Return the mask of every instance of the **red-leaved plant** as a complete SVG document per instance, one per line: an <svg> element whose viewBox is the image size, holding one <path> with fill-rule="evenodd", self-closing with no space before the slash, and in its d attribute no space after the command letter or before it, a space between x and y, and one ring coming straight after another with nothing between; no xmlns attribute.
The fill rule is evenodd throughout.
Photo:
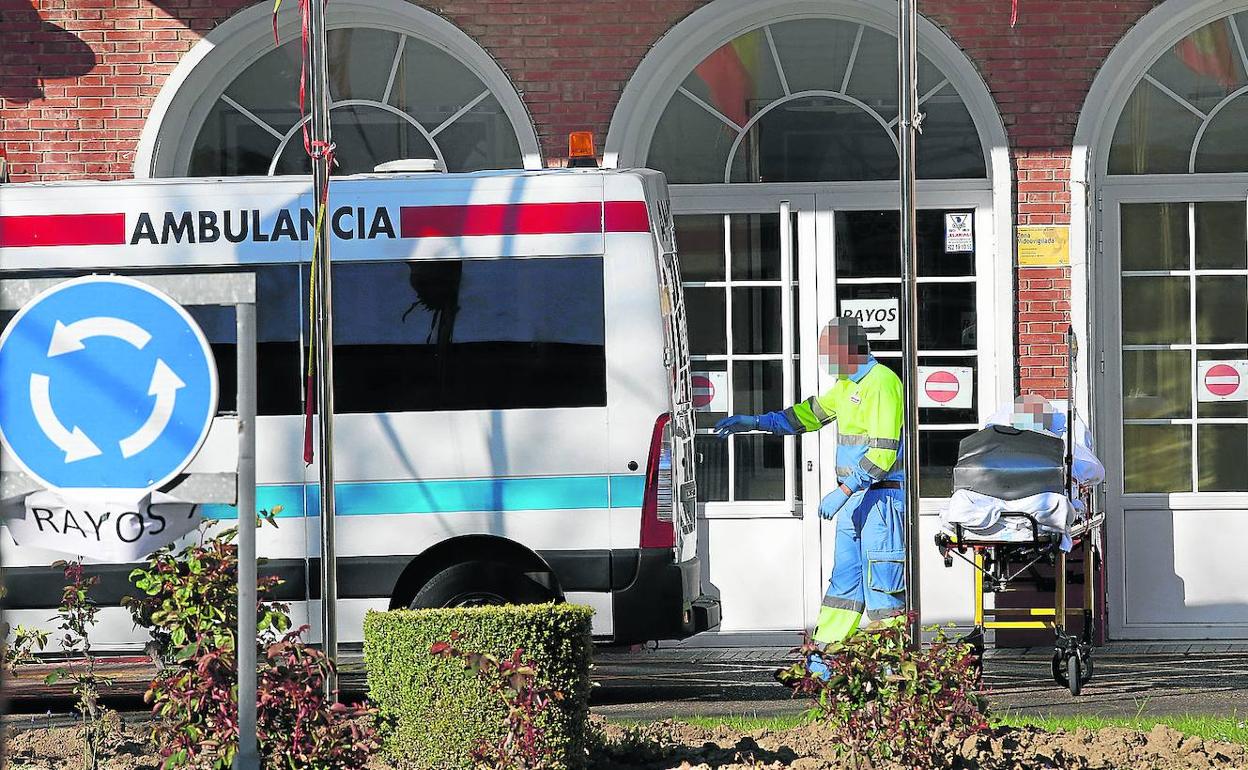
<svg viewBox="0 0 1248 770"><path fill-rule="evenodd" d="M258 684L257 736L264 767L327 770L359 770L380 745L372 724L373 710L329 701L324 695L324 682L334 667L322 652L298 641L306 626L281 637L267 646L259 661ZM232 765L237 749L236 660L234 646L218 647L203 643L186 648L183 667L153 682L147 694L159 723L157 740L164 767L208 767L224 770Z"/></svg>
<svg viewBox="0 0 1248 770"><path fill-rule="evenodd" d="M503 734L495 741L482 740L470 753L475 765L493 770L536 770L549 767L554 763L555 754L538 722L552 702L563 698L563 693L541 686L537 681L537 670L533 664L525 660L523 650L517 648L509 658L500 658L486 653L462 651L455 646L461 637L453 632L450 641L433 643L430 653L439 657L459 659L482 680L490 693L500 698L506 711Z"/></svg>
<svg viewBox="0 0 1248 770"><path fill-rule="evenodd" d="M958 742L987 729L987 702L978 686L978 660L970 645L949 640L939 628L931 644L915 651L909 647L906 627L899 626L859 632L843 642L823 646L808 639L796 652L801 659L779 677L797 692L815 699L809 715L827 723L855 760L863 757L874 764L890 760L912 768L948 767ZM811 671L811 661L821 661L830 675L825 679Z"/></svg>
<svg viewBox="0 0 1248 770"><path fill-rule="evenodd" d="M152 734L165 768L189 767L225 770L233 764L238 742L236 610L237 550L233 543L235 528L175 552L165 548L153 555L145 568L133 570L130 577L145 595L128 603L136 622L148 626L163 646L162 654L171 664L150 686L145 696L156 718ZM358 770L378 747L374 710L337 704L324 696L325 681L333 670L331 662L320 652L298 641L306 627L291 632L286 605L269 601L278 579L260 578L258 588L258 621L255 642L258 652L257 735L263 767L290 770ZM261 518L276 526L272 514L261 514Z"/></svg>

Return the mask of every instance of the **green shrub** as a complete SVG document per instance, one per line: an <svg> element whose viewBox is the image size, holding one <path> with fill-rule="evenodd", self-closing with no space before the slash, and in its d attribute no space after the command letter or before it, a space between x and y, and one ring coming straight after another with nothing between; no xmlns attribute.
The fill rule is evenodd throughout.
<svg viewBox="0 0 1248 770"><path fill-rule="evenodd" d="M471 752L483 742L496 742L504 735L507 712L500 698L473 672L456 659L433 654L430 647L455 637L458 648L510 660L517 650L534 665L538 685L563 694L540 716L540 726L557 759L555 767L579 767L585 763L592 648L590 608L565 603L515 606L369 612L364 623L364 649L370 699L379 710L383 723L390 724L382 747L392 759L409 761L417 767L444 770L473 767Z"/></svg>

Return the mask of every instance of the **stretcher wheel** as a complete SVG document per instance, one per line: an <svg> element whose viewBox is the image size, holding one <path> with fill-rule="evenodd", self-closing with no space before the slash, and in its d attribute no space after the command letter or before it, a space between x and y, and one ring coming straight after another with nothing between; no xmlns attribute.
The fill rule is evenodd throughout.
<svg viewBox="0 0 1248 770"><path fill-rule="evenodd" d="M1094 671L1092 653L1089 651L1082 661L1082 679L1085 684L1092 680Z"/></svg>
<svg viewBox="0 0 1248 770"><path fill-rule="evenodd" d="M1052 657L1051 662L1051 668L1053 677L1056 683L1063 687L1068 687L1068 681L1066 667L1066 658L1059 652L1055 652Z"/></svg>
<svg viewBox="0 0 1248 770"><path fill-rule="evenodd" d="M1078 696L1081 691L1083 683L1081 667L1078 654L1068 656L1066 663L1067 670L1066 674L1069 690L1072 696Z"/></svg>

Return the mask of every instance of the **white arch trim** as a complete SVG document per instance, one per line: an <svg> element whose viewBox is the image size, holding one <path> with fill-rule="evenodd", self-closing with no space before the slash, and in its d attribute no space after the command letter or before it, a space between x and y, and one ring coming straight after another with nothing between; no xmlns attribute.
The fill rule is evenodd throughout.
<svg viewBox="0 0 1248 770"><path fill-rule="evenodd" d="M1076 128L1071 161L1071 230L1070 237L1072 293L1072 323L1090 341L1096 339L1096 320L1091 313L1091 299L1095 294L1095 271L1093 267L1101 224L1097 205L1098 189L1107 179L1109 149L1118 121L1135 86L1164 51L1198 29L1233 12L1248 10L1248 0L1167 0L1142 17L1114 47L1098 72L1087 95ZM1090 372L1093 345L1085 344L1080 347L1077 364L1080 372ZM1079 407L1084 414L1091 414L1093 403L1091 388L1084 387L1077 394ZM1149 176L1132 177L1147 184Z"/></svg>
<svg viewBox="0 0 1248 770"><path fill-rule="evenodd" d="M270 4L262 2L234 14L203 37L181 60L166 80L150 110L136 150L133 168L136 179L181 174L188 168L191 143L187 138L192 127L198 128L224 89L250 65L274 47ZM327 25L330 29L345 27L372 27L417 37L438 47L469 67L497 99L514 129L526 169L542 168L540 148L531 118L509 78L490 55L455 25L438 15L403 0L336 0L328 6ZM297 4L288 2L279 14L278 32L283 42L296 38L300 31ZM173 148L163 147L165 137L179 138Z"/></svg>

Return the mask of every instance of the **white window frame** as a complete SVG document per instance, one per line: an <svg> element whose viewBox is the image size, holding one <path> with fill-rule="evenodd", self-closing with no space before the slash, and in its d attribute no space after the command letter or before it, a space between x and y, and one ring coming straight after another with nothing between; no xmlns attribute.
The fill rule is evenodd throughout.
<svg viewBox="0 0 1248 770"><path fill-rule="evenodd" d="M208 114L230 84L252 64L276 47L271 19L272 4L261 3L242 10L214 28L186 53L165 81L150 111L136 149L133 169L135 178L182 176L188 172L193 143ZM403 0L336 0L328 6L327 28L364 27L381 29L420 39L439 48L468 67L499 102L514 131L526 169L542 169L541 149L526 107L508 77L490 55L462 31L440 16ZM279 15L278 32L282 42L299 39L300 31L297 3L285 3Z"/></svg>

